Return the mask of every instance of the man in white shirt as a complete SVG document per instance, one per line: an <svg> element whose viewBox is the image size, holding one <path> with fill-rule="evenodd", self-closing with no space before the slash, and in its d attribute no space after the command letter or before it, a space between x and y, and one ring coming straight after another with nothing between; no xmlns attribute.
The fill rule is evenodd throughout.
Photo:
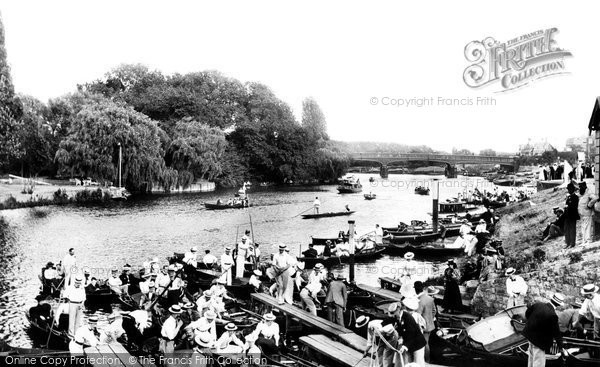
<svg viewBox="0 0 600 367"><path fill-rule="evenodd" d="M525 304L525 300L524 299L528 289L528 285L521 276L515 275L516 271L513 267L507 269L505 273L508 277L506 280L506 288L508 299L507 308L509 308Z"/></svg>
<svg viewBox="0 0 600 367"><path fill-rule="evenodd" d="M210 290L206 290L202 293L204 294L196 300L197 308L198 313L202 316L204 316L204 314L210 310L211 311L215 312L216 308L214 303L212 299L212 293Z"/></svg>
<svg viewBox="0 0 600 367"><path fill-rule="evenodd" d="M89 317L88 324L78 327L75 333L73 338L69 344L69 353L76 355L84 355L84 347L95 347L99 342L97 336L99 334L96 328L98 317L94 315Z"/></svg>
<svg viewBox="0 0 600 367"><path fill-rule="evenodd" d="M480 219L478 224L475 229L475 233L488 233L487 229L487 225L484 219Z"/></svg>
<svg viewBox="0 0 600 367"><path fill-rule="evenodd" d="M322 271L324 267L322 263L317 263L314 267L313 271L309 276L309 280L307 285L301 290L300 295L303 304L303 308L308 308L309 312L316 316L317 314L317 310L315 302L317 298L318 293L321 291L322 287L321 281L324 280L323 276Z"/></svg>
<svg viewBox="0 0 600 367"><path fill-rule="evenodd" d="M375 241L377 245L381 245L384 243L382 242L383 236L383 231L382 227L379 226L379 224L376 224L375 233Z"/></svg>
<svg viewBox="0 0 600 367"><path fill-rule="evenodd" d="M291 277L291 265L292 267L291 258L285 253L285 249L288 247L284 244L279 244L279 253L275 254L273 258L272 268L275 276L275 280L277 285L277 300L279 304L285 303L284 296L289 285Z"/></svg>
<svg viewBox="0 0 600 367"><path fill-rule="evenodd" d="M205 250L205 255L202 260L204 264L205 264L207 268L211 269L217 264L218 260L215 256L210 253L210 250L206 249L208 250Z"/></svg>
<svg viewBox="0 0 600 367"><path fill-rule="evenodd" d="M74 248L70 248L68 254L63 258L62 265L62 271L64 275L64 289L71 285L73 277L78 271Z"/></svg>
<svg viewBox="0 0 600 367"><path fill-rule="evenodd" d="M197 266L197 251L198 251L196 246L193 246L190 250L184 254L183 263L189 265L193 266L195 269Z"/></svg>
<svg viewBox="0 0 600 367"><path fill-rule="evenodd" d="M241 242L237 245L236 268L236 278L238 279L244 276L245 265L247 256L250 248L248 241L248 237L245 235L241 237Z"/></svg>
<svg viewBox="0 0 600 367"><path fill-rule="evenodd" d="M220 278L224 280L228 286L232 284L232 268L234 264L233 258L231 254L231 250L230 246L225 248L225 253L221 255L221 270L223 273Z"/></svg>
<svg viewBox="0 0 600 367"><path fill-rule="evenodd" d="M315 199L313 203L314 212L315 214L319 214L320 202L319 198L317 197L315 197Z"/></svg>
<svg viewBox="0 0 600 367"><path fill-rule="evenodd" d="M239 352L243 351L244 344L237 336L235 332L238 330L237 326L232 323L228 323L225 327L225 331L217 341L216 345L217 353L233 353L237 352L233 350L234 349L229 347L232 342L240 348Z"/></svg>
<svg viewBox="0 0 600 367"><path fill-rule="evenodd" d="M170 315L165 321L162 326L161 331L161 335L159 347L159 351L166 355L172 354L174 351L174 341L178 334L181 327L182 327L183 323L180 316L183 311L179 305L172 305L169 309Z"/></svg>
<svg viewBox="0 0 600 367"><path fill-rule="evenodd" d="M253 273L250 278L248 284L253 287L253 292L259 292L261 288L261 282L260 277L262 276L262 272L258 269L253 271Z"/></svg>
<svg viewBox="0 0 600 367"><path fill-rule="evenodd" d="M210 341L214 344L217 339L216 328L216 324L215 320L217 315L214 311L209 310L204 313L204 316L195 321L191 322L186 328L193 332L195 337L200 333L204 332L208 332L211 336Z"/></svg>
<svg viewBox="0 0 600 367"><path fill-rule="evenodd" d="M585 299L579 311L580 317L578 323L579 325L582 320L583 322L582 317L586 319L593 322L594 328L594 339L600 339L600 294L598 294L599 287L593 284L586 284L581 290L581 294Z"/></svg>
<svg viewBox="0 0 600 367"><path fill-rule="evenodd" d="M122 281L119 276L118 271L116 267L111 270L111 276L108 280L107 283L113 292L119 296L124 293L127 293L127 285L123 285Z"/></svg>
<svg viewBox="0 0 600 367"><path fill-rule="evenodd" d="M71 337L75 336L75 332L81 326L83 314L83 304L86 300L86 296L85 289L82 284L83 280L83 276L79 275L75 277L73 285L69 286L64 292L63 297L69 300L69 328L68 332Z"/></svg>
<svg viewBox="0 0 600 367"><path fill-rule="evenodd" d="M256 345L260 347L266 354L274 354L278 353L279 344L280 336L280 331L279 324L275 323L276 317L272 313L268 313L263 316L264 320L258 324L256 328L251 335L256 338Z"/></svg>
<svg viewBox="0 0 600 367"><path fill-rule="evenodd" d="M108 316L108 320L109 324L101 330L100 335L100 344L109 344L117 341L125 332L122 326L122 317L117 314L113 313Z"/></svg>
<svg viewBox="0 0 600 367"><path fill-rule="evenodd" d="M164 293L163 292L168 286L170 282L170 278L168 272L169 265L164 265L161 270L161 271L157 276L155 282L156 288L156 292L159 296ZM166 297L166 294L163 296Z"/></svg>

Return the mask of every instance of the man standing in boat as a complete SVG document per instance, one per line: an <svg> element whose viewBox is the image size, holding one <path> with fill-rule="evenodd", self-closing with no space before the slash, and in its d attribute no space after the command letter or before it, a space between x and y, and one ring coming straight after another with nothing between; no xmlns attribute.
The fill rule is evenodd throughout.
<svg viewBox="0 0 600 367"><path fill-rule="evenodd" d="M315 199L313 203L314 211L315 214L319 214L320 202L319 198L317 197L315 197Z"/></svg>
<svg viewBox="0 0 600 367"><path fill-rule="evenodd" d="M233 256L232 258L231 254L231 250L230 246L225 248L225 253L221 255L221 268L222 272L221 279L225 280L227 285L232 285L232 268L234 264Z"/></svg>
<svg viewBox="0 0 600 367"><path fill-rule="evenodd" d="M71 285L73 276L74 277L77 272L77 264L75 255L74 248L70 248L67 255L63 258L62 265L62 270L64 277L64 289Z"/></svg>
<svg viewBox="0 0 600 367"><path fill-rule="evenodd" d="M564 305L564 295L555 292L549 303L543 302L537 302L528 308L525 315L527 320L522 333L529 341L528 360L528 366L533 367L544 367L546 362L546 351L550 350L554 338L561 350L561 354L565 355L562 338L558 322L558 317L555 310L556 308Z"/></svg>
<svg viewBox="0 0 600 367"><path fill-rule="evenodd" d="M383 240L383 231L382 226L381 228L379 224L376 224L375 227L375 241L376 245L382 245L383 243L382 238Z"/></svg>
<svg viewBox="0 0 600 367"><path fill-rule="evenodd" d="M69 302L69 328L68 333L72 339L75 335L75 331L78 330L81 325L83 316L83 304L86 300L86 296L85 289L82 284L84 278L80 275L76 275L74 283L75 284L68 286L63 295Z"/></svg>
<svg viewBox="0 0 600 367"><path fill-rule="evenodd" d="M244 275L245 266L246 260L250 247L248 236L245 235L241 237L241 242L237 245L236 268L236 278L242 278Z"/></svg>
<svg viewBox="0 0 600 367"><path fill-rule="evenodd" d="M346 308L347 300L347 288L344 282L344 277L339 273L334 280L330 283L325 300L328 310L327 314L329 320L338 324L344 327L344 319L343 314Z"/></svg>
<svg viewBox="0 0 600 367"><path fill-rule="evenodd" d="M273 255L272 266L275 277L275 281L277 285L277 300L279 305L285 303L284 296L286 292L288 286L290 286L291 272L291 268L290 270L292 264L290 256L289 257L285 251L287 246L284 244L280 244L278 253Z"/></svg>

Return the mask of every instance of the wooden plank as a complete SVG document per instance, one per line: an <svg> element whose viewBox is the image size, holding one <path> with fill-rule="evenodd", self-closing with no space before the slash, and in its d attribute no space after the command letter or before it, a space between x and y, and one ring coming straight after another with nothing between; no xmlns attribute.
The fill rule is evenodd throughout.
<svg viewBox="0 0 600 367"><path fill-rule="evenodd" d="M340 340L341 340L347 345L351 346L352 348L364 353L367 349L367 340L359 335L355 333L345 333L339 335Z"/></svg>
<svg viewBox="0 0 600 367"><path fill-rule="evenodd" d="M95 367L125 367L119 358L108 345L104 344L100 344L95 347L89 347L84 349L85 356L89 356L93 359L90 360L91 365ZM106 359L101 358L106 356Z"/></svg>
<svg viewBox="0 0 600 367"><path fill-rule="evenodd" d="M352 333L352 331L342 326L323 318L319 317L292 305L285 303L280 305L275 298L263 293L252 293L251 297L260 302L269 306L277 309L290 316L297 318L302 324L317 328L325 332L330 335L337 335L347 333Z"/></svg>
<svg viewBox="0 0 600 367"><path fill-rule="evenodd" d="M117 342L113 342L108 345L113 352L117 355L125 367L140 367L142 366L138 361L136 357L135 362L131 362L135 360L129 357L132 357L126 349L125 349L123 345Z"/></svg>
<svg viewBox="0 0 600 367"><path fill-rule="evenodd" d="M370 357L363 357L362 353L333 340L324 335L317 334L300 337L300 342L312 349L345 366L352 367L368 367L371 365L371 361Z"/></svg>
<svg viewBox="0 0 600 367"><path fill-rule="evenodd" d="M385 289L374 287L363 284L359 284L356 286L360 289L376 295L382 298L394 301L400 302L402 297L400 293L392 291Z"/></svg>

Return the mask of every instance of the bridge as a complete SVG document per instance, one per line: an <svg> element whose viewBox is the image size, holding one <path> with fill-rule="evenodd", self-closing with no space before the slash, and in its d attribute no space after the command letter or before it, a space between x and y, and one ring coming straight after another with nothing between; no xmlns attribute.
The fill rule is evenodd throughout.
<svg viewBox="0 0 600 367"><path fill-rule="evenodd" d="M446 176L451 178L456 176L456 165L461 164L492 164L500 166L516 172L518 167L517 157L511 156L491 156L469 155L440 154L424 153L391 153L367 152L365 153L353 153L349 155L352 161L374 162L381 167L380 173L382 177L387 177L387 166L394 164L415 161L432 163L442 163L446 165Z"/></svg>

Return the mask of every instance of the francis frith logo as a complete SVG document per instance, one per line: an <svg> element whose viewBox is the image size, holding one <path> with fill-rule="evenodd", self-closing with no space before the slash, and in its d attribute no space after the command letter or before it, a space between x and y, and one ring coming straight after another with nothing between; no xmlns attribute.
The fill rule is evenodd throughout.
<svg viewBox="0 0 600 367"><path fill-rule="evenodd" d="M539 79L554 75L566 73L564 58L572 56L569 51L559 48L555 39L558 29L554 27L522 35L502 43L491 37L486 38L481 41L473 41L465 46L464 53L467 61L471 63L464 71L463 78L466 85L472 88L478 88L495 84L499 85L499 91L507 91L521 87Z"/></svg>

